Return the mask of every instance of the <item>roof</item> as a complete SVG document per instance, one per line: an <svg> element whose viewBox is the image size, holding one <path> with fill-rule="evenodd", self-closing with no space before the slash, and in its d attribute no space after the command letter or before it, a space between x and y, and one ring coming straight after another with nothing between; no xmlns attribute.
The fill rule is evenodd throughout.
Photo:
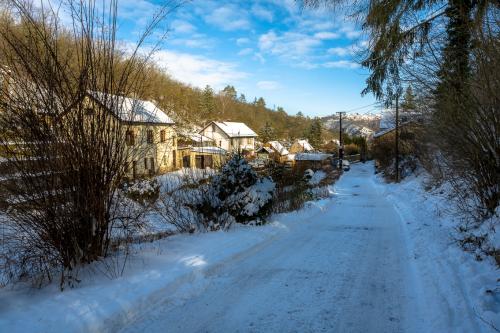
<svg viewBox="0 0 500 333"><path fill-rule="evenodd" d="M210 138L198 133L190 132L177 131L179 136L181 136L189 139L194 142L200 143L207 142L213 142L213 139Z"/></svg>
<svg viewBox="0 0 500 333"><path fill-rule="evenodd" d="M298 153L296 154L295 155L295 160L298 161L320 161L334 156L332 154L318 153Z"/></svg>
<svg viewBox="0 0 500 333"><path fill-rule="evenodd" d="M306 140L304 139L302 140L297 140L294 144L296 143L303 147L304 150L307 151L313 151L314 149L310 143Z"/></svg>
<svg viewBox="0 0 500 333"><path fill-rule="evenodd" d="M191 149L193 152L206 153L222 154L226 154L226 150L222 148L218 147L192 147Z"/></svg>
<svg viewBox="0 0 500 333"><path fill-rule="evenodd" d="M213 123L219 127L222 131L230 137L257 137L257 134L245 124L240 122L211 122ZM207 125L204 129L208 127Z"/></svg>
<svg viewBox="0 0 500 333"><path fill-rule="evenodd" d="M289 152L280 142L276 141L269 141L268 143L270 144L273 149L281 155L288 155L289 153Z"/></svg>
<svg viewBox="0 0 500 333"><path fill-rule="evenodd" d="M274 152L273 151L271 148L263 146L263 147L260 148L255 152L259 153L263 151L264 151L270 154Z"/></svg>
<svg viewBox="0 0 500 333"><path fill-rule="evenodd" d="M89 94L95 99L114 113L120 120L130 122L145 123L168 124L174 124L174 122L166 113L156 106L153 102L115 95L99 92L90 92Z"/></svg>

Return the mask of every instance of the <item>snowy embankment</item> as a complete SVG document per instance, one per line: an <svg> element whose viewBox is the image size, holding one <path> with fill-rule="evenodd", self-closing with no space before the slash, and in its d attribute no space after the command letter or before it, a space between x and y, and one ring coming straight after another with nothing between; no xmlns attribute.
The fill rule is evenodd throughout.
<svg viewBox="0 0 500 333"><path fill-rule="evenodd" d="M207 284L206 277L227 264L244 256L250 255L280 234L287 233L290 226L310 218L322 211L324 205L328 204L329 200L309 202L301 211L273 216L269 224L259 227L235 225L230 231L177 235L151 243L134 245L123 275L116 278L109 276L108 268L101 264L93 264L79 274L83 281L74 288L60 292L57 282L40 290L33 289L28 285L19 285L0 289L0 332L94 332L113 331L115 327L122 327L132 318L157 302L163 302L167 295L172 297L172 301L185 299L205 288ZM108 266L116 266L111 270L120 271L123 258L107 261Z"/></svg>
<svg viewBox="0 0 500 333"><path fill-rule="evenodd" d="M426 320L432 325L442 321L442 308L450 308L450 316L456 318L455 322L460 322L459 318L464 317L476 318L479 324L478 329L483 328L485 332L493 332L500 328L500 271L492 257L487 257L480 261L476 260L474 254L465 252L459 246L456 240L459 236L456 231L460 220L460 215L454 211L450 189L445 186L435 189L429 192L425 190L427 179L425 172L417 176L413 175L404 180L399 184L387 184L379 177L373 177L373 181L379 192L392 203L401 218L409 252L412 258L420 280L418 292L424 295L438 295L439 303L425 302ZM448 332L462 331L463 328L450 326Z"/></svg>

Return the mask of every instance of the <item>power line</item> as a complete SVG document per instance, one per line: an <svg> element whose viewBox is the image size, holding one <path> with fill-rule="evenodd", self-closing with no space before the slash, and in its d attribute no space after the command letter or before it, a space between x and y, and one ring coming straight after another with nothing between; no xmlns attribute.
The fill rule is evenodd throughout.
<svg viewBox="0 0 500 333"><path fill-rule="evenodd" d="M364 106L359 107L348 110L346 110L335 112L337 113L342 112L347 113L360 110L362 109L376 105L380 105L379 102L375 102Z"/></svg>

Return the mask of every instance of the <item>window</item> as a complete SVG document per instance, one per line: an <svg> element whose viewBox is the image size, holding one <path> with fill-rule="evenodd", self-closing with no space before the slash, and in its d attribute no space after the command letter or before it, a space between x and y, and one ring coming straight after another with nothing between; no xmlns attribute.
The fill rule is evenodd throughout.
<svg viewBox="0 0 500 333"><path fill-rule="evenodd" d="M133 146L135 144L135 140L133 131L131 130L127 130L126 133L126 144L129 146Z"/></svg>
<svg viewBox="0 0 500 333"><path fill-rule="evenodd" d="M147 170L148 168L148 159L146 158L144 158L144 169Z"/></svg>
<svg viewBox="0 0 500 333"><path fill-rule="evenodd" d="M176 168L176 163L177 165L176 160L176 150L173 150L173 167Z"/></svg>
<svg viewBox="0 0 500 333"><path fill-rule="evenodd" d="M150 144L154 143L153 137L154 133L153 135L153 130L147 130L147 143Z"/></svg>
<svg viewBox="0 0 500 333"><path fill-rule="evenodd" d="M154 172L155 168L155 162L154 158L151 157L150 160L150 171L153 172Z"/></svg>
<svg viewBox="0 0 500 333"><path fill-rule="evenodd" d="M165 130L161 130L160 133L160 142L162 142L162 143L166 141L166 132Z"/></svg>

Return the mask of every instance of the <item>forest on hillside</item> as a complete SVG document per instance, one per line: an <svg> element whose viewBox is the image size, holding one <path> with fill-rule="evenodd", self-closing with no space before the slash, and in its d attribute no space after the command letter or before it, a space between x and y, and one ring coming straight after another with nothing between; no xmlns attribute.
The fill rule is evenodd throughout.
<svg viewBox="0 0 500 333"><path fill-rule="evenodd" d="M180 125L196 125L201 126L210 121L232 121L243 122L259 134L261 141L276 140L291 140L299 138L307 138L311 139L315 136L312 132L317 131L319 119L305 116L300 112L293 116L288 114L283 107L278 106L275 110L269 108L262 96L249 102L243 92L239 92L231 85L227 85L222 91L215 91L210 85L202 89L182 83L171 78L167 73L151 64L148 74L147 87L143 98L153 100L163 109L167 111ZM329 139L333 135L327 130L321 130L321 140Z"/></svg>
<svg viewBox="0 0 500 333"><path fill-rule="evenodd" d="M237 92L233 85L227 85L222 91L216 91L210 86L201 89L175 80L166 72L155 64L149 55L136 64L137 68L131 71L134 82L122 95L153 101L170 115L177 123L181 127L193 128L195 126L202 126L210 121L232 121L243 122L260 135L261 141L276 140L292 140L298 138L311 138L318 137L318 133L312 135L310 131L317 131L319 120L304 116L300 111L295 117L288 114L283 108L278 106L275 110L270 109L262 97L248 101L243 92ZM57 42L64 46L65 53L60 55L62 62L77 63L76 53L71 52L78 43L68 30L57 34ZM23 36L31 33L26 22L14 20L8 12L2 12L0 16L0 24L4 30ZM114 57L114 68L118 73L131 64L125 52L116 49ZM321 141L330 138L332 134L327 130L320 131ZM77 82L78 78L76 76L73 81ZM175 68L175 63L169 65ZM5 65L1 59L0 64Z"/></svg>

